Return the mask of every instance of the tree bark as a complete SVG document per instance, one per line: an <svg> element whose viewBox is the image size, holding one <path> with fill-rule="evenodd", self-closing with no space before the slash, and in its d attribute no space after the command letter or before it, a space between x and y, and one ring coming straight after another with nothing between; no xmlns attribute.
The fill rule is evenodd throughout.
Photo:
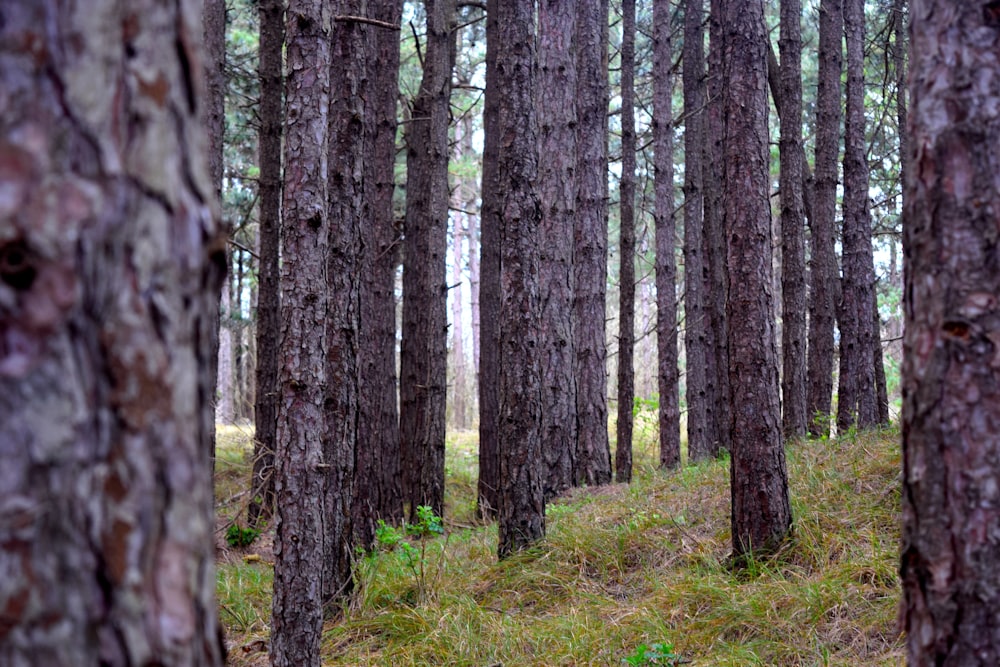
<svg viewBox="0 0 1000 667"><path fill-rule="evenodd" d="M259 181L259 271L258 275L256 392L254 454L251 498L248 508L248 525L257 528L270 519L274 511L274 454L276 447L279 381L278 350L281 329L279 252L280 248L282 99L282 52L284 44L284 27L283 4L282 0L267 0L259 5L260 34L258 75L260 80Z"/></svg>
<svg viewBox="0 0 1000 667"><path fill-rule="evenodd" d="M619 278L619 319L617 375L618 385L615 467L616 482L630 482L632 477L632 452L634 381L633 356L634 351L635 275L635 173L636 167L634 91L635 29L635 0L622 0L623 36L621 50L621 130L622 171L619 186L620 203Z"/></svg>
<svg viewBox="0 0 1000 667"><path fill-rule="evenodd" d="M398 239L393 210L396 150L398 79L400 54L399 31L379 26L368 28L366 55L369 70L365 81L366 119L372 122L366 129L370 134L372 160L365 163L365 197L371 213L369 222L361 221L362 253L358 363L359 412L352 522L356 544L366 550L373 545L378 518L394 523L402 519L403 509L400 482L400 449L396 365L396 308L395 289ZM402 0L369 0L368 5L369 16L388 25L400 26L403 6Z"/></svg>
<svg viewBox="0 0 1000 667"><path fill-rule="evenodd" d="M944 0L916 0L911 3L910 147L903 243L906 256L903 436L903 538L900 570L905 603L904 624L910 666L994 665L1000 662L1000 582L997 493L1000 484L1000 439L998 435L1000 396L997 357L1000 329L997 215L1000 205L998 145L1000 141L1000 68L996 48L1000 19L995 5Z"/></svg>
<svg viewBox="0 0 1000 667"><path fill-rule="evenodd" d="M671 39L671 9L667 0L655 0L653 7L654 55L654 78L653 121L655 169L654 181L655 197L655 215L658 367L660 468L674 468L680 464L680 426L677 333L674 198L672 83L670 72L672 60Z"/></svg>
<svg viewBox="0 0 1000 667"><path fill-rule="evenodd" d="M608 427L606 349L606 299L608 227L608 26L608 0L580 0L577 4L577 169L579 181L574 248L575 274L574 278L575 370L577 393L577 466L574 484L592 486L610 483L612 475Z"/></svg>
<svg viewBox="0 0 1000 667"><path fill-rule="evenodd" d="M578 196L576 139L577 115L576 107L577 85L575 20L578 12L575 3L564 0L542 0L539 6L539 84L537 90L539 141L538 191L542 213L539 229L540 266L539 277L542 314L542 453L545 469L544 492L547 501L573 486L576 463L577 436L574 328L573 315L574 276L574 226Z"/></svg>
<svg viewBox="0 0 1000 667"><path fill-rule="evenodd" d="M835 247L836 190L838 179L841 93L840 89L843 29L842 0L820 0L819 62L815 162L815 182L811 238L807 376L808 380L807 401L810 436L819 437L828 435L833 385L834 329L836 314L836 287L839 277Z"/></svg>
<svg viewBox="0 0 1000 667"><path fill-rule="evenodd" d="M498 556L502 559L544 538L545 526L541 440L541 369L537 351L540 345L540 317L538 229L542 214L535 186L538 175L538 144L534 100L537 65L533 0L510 0L497 5L496 85L499 96L497 127L499 138L497 184L500 195L500 247L501 251L499 376L500 396L499 433L500 465L500 495Z"/></svg>
<svg viewBox="0 0 1000 667"><path fill-rule="evenodd" d="M444 510L444 462L447 368L447 289L445 271L449 193L448 176L451 75L455 58L455 0L426 0L427 36L425 44L424 71L407 134L407 189L404 241L403 314L400 378L400 430L403 485L411 519L415 519L417 506L431 506L439 516Z"/></svg>
<svg viewBox="0 0 1000 667"><path fill-rule="evenodd" d="M212 344L225 263L225 242L208 165L202 106L205 102L200 4L128 3L1 0L0 5L0 82L4 108L0 121L0 462L0 664L13 667L99 665L219 666L225 661L215 600L211 459Z"/></svg>
<svg viewBox="0 0 1000 667"><path fill-rule="evenodd" d="M806 396L807 304L805 258L803 184L804 154L802 145L801 0L782 0L780 26L781 83L782 97L780 117L780 177L782 248L782 362L783 434L787 439L806 435L808 418Z"/></svg>
<svg viewBox="0 0 1000 667"><path fill-rule="evenodd" d="M722 108L727 121L724 138L724 211L729 272L727 310L732 417L731 432L732 539L735 556L774 549L791 530L791 518L781 426L778 367L773 320L770 206L768 194L769 166L767 115L766 37L763 0L722 0L719 7L722 24L723 93Z"/></svg>
<svg viewBox="0 0 1000 667"><path fill-rule="evenodd" d="M318 667L327 579L328 508L326 490L331 464L325 446L331 439L326 387L330 379L327 354L332 345L328 323L333 306L325 277L330 252L331 232L328 211L328 148L331 47L331 27L320 0L290 0L287 7L285 100L283 218L281 241L281 339L279 349L279 407L275 470L276 532L271 644L271 658L273 667Z"/></svg>
<svg viewBox="0 0 1000 667"><path fill-rule="evenodd" d="M708 458L713 450L709 416L712 412L708 392L709 378L708 355L713 354L709 315L706 308L707 269L704 252L704 200L702 159L706 143L704 117L705 98L704 19L704 0L685 0L684 36L682 66L685 135L684 226L685 359L687 416L688 459L693 462Z"/></svg>
<svg viewBox="0 0 1000 667"><path fill-rule="evenodd" d="M840 364L837 419L838 430L842 432L854 425L862 429L874 427L878 422L874 359L875 340L872 308L875 282L868 192L869 173L866 155L864 100L864 0L844 0L844 18L847 53L847 90L845 119L842 257L843 274L840 309Z"/></svg>

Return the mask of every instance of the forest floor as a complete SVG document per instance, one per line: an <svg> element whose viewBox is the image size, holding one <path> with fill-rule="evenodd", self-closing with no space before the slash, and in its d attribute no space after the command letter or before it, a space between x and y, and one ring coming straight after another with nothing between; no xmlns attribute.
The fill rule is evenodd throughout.
<svg viewBox="0 0 1000 667"><path fill-rule="evenodd" d="M734 573L724 565L730 550L729 466L727 458L665 473L656 469L655 415L641 411L637 419L633 484L575 490L547 506L547 539L538 547L498 564L496 557L496 527L475 520L476 434L454 433L448 439L445 535L361 557L355 570L359 592L339 620L327 623L323 647L323 665L448 665L478 667L555 666L559 665L848 666L903 665L905 656L897 627L900 459L898 430L846 435L840 439L789 443L787 454L795 528L794 536L778 554ZM218 596L233 666L266 666L273 556L268 533L246 548L232 548L225 542L226 529L244 518L251 461L249 430L220 426L216 475L219 521Z"/></svg>

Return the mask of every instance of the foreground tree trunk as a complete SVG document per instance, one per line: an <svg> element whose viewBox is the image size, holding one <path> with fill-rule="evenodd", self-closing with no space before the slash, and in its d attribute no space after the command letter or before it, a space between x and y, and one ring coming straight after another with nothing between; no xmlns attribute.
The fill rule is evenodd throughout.
<svg viewBox="0 0 1000 667"><path fill-rule="evenodd" d="M653 8L654 52L654 113L653 120L655 171L655 215L658 364L660 467L673 468L680 464L680 426L677 336L675 244L673 147L672 82L670 72L671 60L671 11L667 0L655 0Z"/></svg>
<svg viewBox="0 0 1000 667"><path fill-rule="evenodd" d="M780 166L781 236L782 240L782 361L783 434L787 438L805 436L808 420L806 394L807 305L804 232L803 174L805 167L802 141L801 0L782 0L779 45L781 59Z"/></svg>
<svg viewBox="0 0 1000 667"><path fill-rule="evenodd" d="M260 81L259 178L259 262L256 336L257 344L254 456L250 503L248 507L248 525L257 529L274 513L274 456L277 432L279 379L278 350L281 329L280 310L280 267L279 263L281 200L282 51L284 44L284 14L282 0L268 0L260 3L259 77Z"/></svg>
<svg viewBox="0 0 1000 667"><path fill-rule="evenodd" d="M609 90L607 64L608 42L608 0L578 0L576 24L577 34L577 170L579 180L574 254L575 272L574 282L575 368L577 391L577 421L578 425L576 485L597 485L610 483L612 477L608 422L605 318L606 308L608 197L608 104Z"/></svg>
<svg viewBox="0 0 1000 667"><path fill-rule="evenodd" d="M207 161L207 143L202 128L203 90L200 4L67 2L1 0L0 5L0 88L3 100L0 138L0 449L0 664L49 666L108 665L219 666L225 661L215 603L210 421L204 418L213 400L212 337L225 261L225 245Z"/></svg>
<svg viewBox="0 0 1000 667"><path fill-rule="evenodd" d="M811 239L807 376L807 406L810 436L819 437L829 435L833 381L835 309L837 284L839 279L835 246L836 193L838 177L841 95L840 89L842 54L843 20L841 0L821 0L819 34L819 70L816 108L817 114L815 160L815 182Z"/></svg>
<svg viewBox="0 0 1000 667"><path fill-rule="evenodd" d="M533 102L537 63L534 43L535 29L533 0L508 0L497 5L497 90L499 95L498 136L502 139L499 145L497 183L500 198L500 247L501 251L499 376L500 396L499 431L500 470L500 492L498 556L502 559L544 538L545 523L541 452L541 373L537 351L539 347L540 311L538 272L539 252L537 242L541 211L535 187L538 172L537 131Z"/></svg>
<svg viewBox="0 0 1000 667"><path fill-rule="evenodd" d="M542 394L543 400L542 451L545 467L544 497L551 499L573 486L576 463L577 435L574 327L573 321L574 267L573 259L574 227L578 194L577 179L576 131L577 123L576 98L577 76L575 42L577 6L565 0L542 0L539 6L539 83L537 94L539 137L539 197L543 213L539 228L540 266L540 295L542 307Z"/></svg>
<svg viewBox="0 0 1000 667"><path fill-rule="evenodd" d="M332 309L326 277L331 232L327 207L330 58L331 40L329 21L324 18L321 0L290 0L287 10L287 74L285 82L286 116L284 152L283 224L281 238L281 338L279 350L279 407L275 471L276 532L271 644L271 658L273 667L318 667L324 610L325 568L328 541L326 493L330 465L324 445L330 440L327 401L329 339L326 325Z"/></svg>
<svg viewBox="0 0 1000 667"><path fill-rule="evenodd" d="M615 460L615 478L618 483L630 482L632 477L632 450L634 383L633 356L634 352L635 286L635 183L636 160L634 95L635 25L635 0L622 0L623 38L621 50L621 129L622 171L620 181L620 236L619 299L617 436Z"/></svg>
<svg viewBox="0 0 1000 667"><path fill-rule="evenodd" d="M729 284L727 307L732 420L731 475L733 548L735 556L773 548L790 532L791 518L781 427L778 367L773 319L772 274L770 243L769 165L767 119L766 37L763 0L722 0L720 10L723 34L723 112L727 121L724 142L725 187L723 201L728 252Z"/></svg>
<svg viewBox="0 0 1000 667"><path fill-rule="evenodd" d="M905 602L904 625L910 666L994 665L1000 663L1000 628L996 619L1000 603L1000 550L997 539L997 490L1000 486L1000 387L996 352L1000 337L1000 269L997 265L997 212L1000 208L1000 185L997 180L1000 127L995 108L1000 104L1000 68L995 40L1000 21L995 6L949 0L914 0L911 5L910 154L914 168L908 175L904 235L906 257L903 437L903 543L900 569Z"/></svg>
<svg viewBox="0 0 1000 667"><path fill-rule="evenodd" d="M447 289L445 272L449 194L448 173L451 76L455 57L455 0L426 0L427 30L423 75L406 137L407 149L407 184L403 286L403 324L400 369L400 422L401 456L405 492L411 518L415 519L417 506L430 505L439 516L444 510L444 467L447 367Z"/></svg>

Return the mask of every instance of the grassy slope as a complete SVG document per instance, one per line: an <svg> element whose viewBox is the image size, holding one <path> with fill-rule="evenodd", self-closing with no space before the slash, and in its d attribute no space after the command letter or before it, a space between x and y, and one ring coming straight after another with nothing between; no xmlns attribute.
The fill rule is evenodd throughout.
<svg viewBox="0 0 1000 667"><path fill-rule="evenodd" d="M639 416L634 484L576 491L548 507L546 543L529 553L497 564L495 526L474 526L475 437L468 433L449 438L449 535L427 542L424 594L401 552L381 553L362 559L357 570L362 591L341 620L327 624L324 665L618 665L642 643L668 642L694 665L902 665L903 654L896 631L899 449L897 433L868 434L831 441L796 443L788 448L796 536L779 555L736 574L720 565L729 552L728 461L718 461L669 473L656 472L652 433ZM256 563L253 552L222 552L218 591L231 646L232 665L264 665L269 612L270 555L265 538ZM248 473L245 432L221 432L217 479L222 529L246 498L239 495Z"/></svg>

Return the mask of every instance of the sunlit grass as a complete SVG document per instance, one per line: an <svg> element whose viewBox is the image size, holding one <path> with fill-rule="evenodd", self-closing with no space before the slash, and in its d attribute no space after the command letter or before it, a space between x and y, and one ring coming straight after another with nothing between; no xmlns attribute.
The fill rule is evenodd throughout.
<svg viewBox="0 0 1000 667"><path fill-rule="evenodd" d="M896 628L899 479L898 434L892 431L792 443L787 448L795 526L794 536L772 559L751 562L746 570L734 572L723 565L730 550L728 460L719 460L667 473L657 470L655 436L637 428L634 484L575 490L547 507L547 539L536 548L500 563L495 560L496 528L475 522L476 433L448 435L447 536L432 540L426 554L427 594L417 596L417 582L398 552L384 552L360 559L356 571L360 591L342 618L326 627L323 665L617 665L639 645L666 642L695 665L744 667L748 665L899 665L904 659ZM260 664L262 653L238 650L266 636L270 604L268 564L237 562L219 565L219 595L230 640L232 665ZM217 474L226 475L230 465L246 465L246 458L220 454Z"/></svg>

